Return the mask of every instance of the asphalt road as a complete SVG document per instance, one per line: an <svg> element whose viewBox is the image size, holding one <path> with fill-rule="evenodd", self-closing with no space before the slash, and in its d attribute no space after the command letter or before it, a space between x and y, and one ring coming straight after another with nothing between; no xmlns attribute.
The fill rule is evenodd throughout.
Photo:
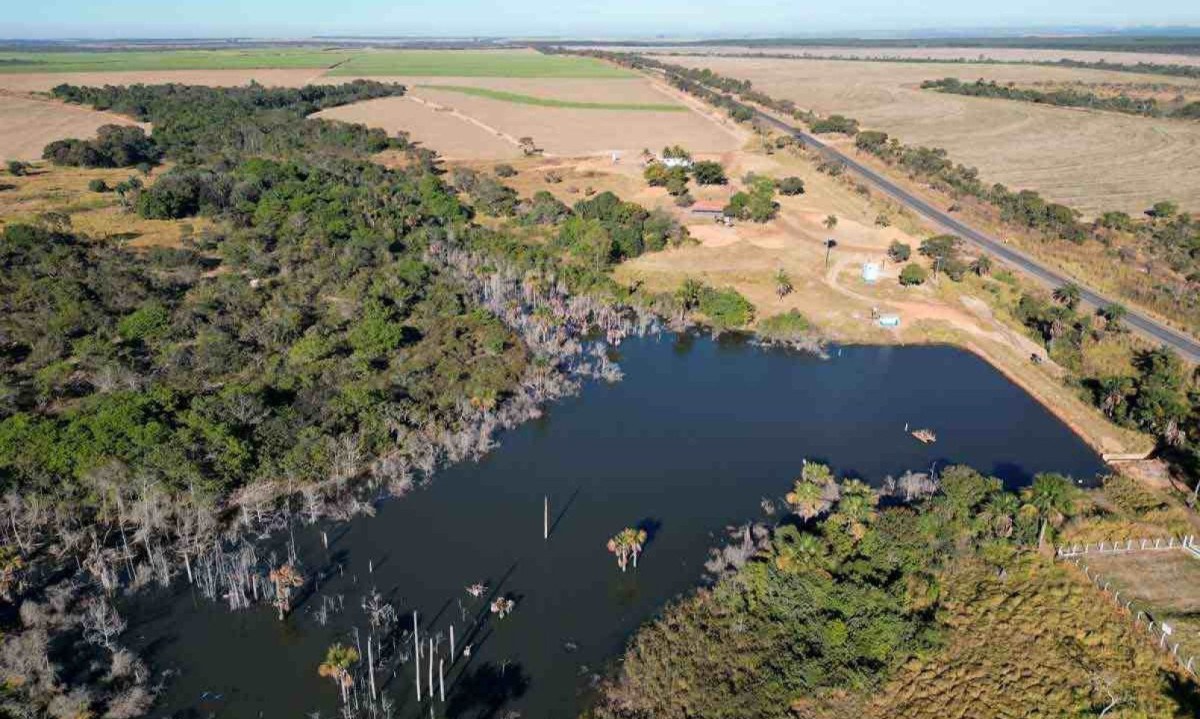
<svg viewBox="0 0 1200 719"><path fill-rule="evenodd" d="M921 214L950 232L978 245L996 258L1030 275L1052 287L1058 287L1072 280L1041 264L1036 260L1001 241L971 227L902 188L877 172L813 136L766 113L757 112L760 120L794 136L806 145L841 163L904 205ZM1200 342L1193 338L1127 306L1128 312L1123 323L1148 339L1170 346L1192 362L1200 362ZM1102 307L1114 301L1099 293L1075 282L1080 287L1082 300L1095 307Z"/></svg>

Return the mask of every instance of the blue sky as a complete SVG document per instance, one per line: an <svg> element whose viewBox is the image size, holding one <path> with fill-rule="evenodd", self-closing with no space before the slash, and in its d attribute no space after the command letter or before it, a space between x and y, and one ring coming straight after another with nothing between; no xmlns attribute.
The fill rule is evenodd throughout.
<svg viewBox="0 0 1200 719"><path fill-rule="evenodd" d="M1014 0L983 3L973 0L677 0L334 0L0 0L0 38L92 37L206 37L227 36L296 37L323 34L464 36L469 35L649 36L662 35L676 37L756 35L787 36L858 33L879 34L978 28L1011 29L1060 26L1200 25L1200 0Z"/></svg>

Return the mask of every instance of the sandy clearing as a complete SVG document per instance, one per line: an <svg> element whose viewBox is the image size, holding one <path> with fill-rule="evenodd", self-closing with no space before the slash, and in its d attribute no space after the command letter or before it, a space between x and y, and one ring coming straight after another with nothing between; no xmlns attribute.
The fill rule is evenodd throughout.
<svg viewBox="0 0 1200 719"><path fill-rule="evenodd" d="M944 147L955 160L978 168L984 181L1035 189L1056 201L1067 203L1089 214L1111 209L1139 212L1159 199L1172 199L1193 207L1200 206L1200 123L1154 119L1119 114L1042 106L1004 100L947 95L918 89L921 80L949 76L1024 84L1039 81L1144 82L1145 75L1030 66L880 63L840 61L681 57L672 60L693 67L709 67L722 74L749 79L761 90L824 113L843 113L858 118L867 127L884 130L911 144ZM1180 85L1200 85L1200 81L1183 81Z"/></svg>
<svg viewBox="0 0 1200 719"><path fill-rule="evenodd" d="M0 160L36 160L41 158L44 147L52 141L67 138L84 138L93 137L99 127L109 124L138 125L133 121L115 114L95 111L54 101L20 97L7 94L0 94Z"/></svg>
<svg viewBox="0 0 1200 719"><path fill-rule="evenodd" d="M306 69L255 69L209 70L133 71L109 72L0 74L0 88L18 92L45 92L60 84L88 86L176 83L222 87L246 85L253 81L266 86L277 87L299 87L309 84L340 84L346 80L342 78L333 79L324 77L322 68Z"/></svg>
<svg viewBox="0 0 1200 719"><path fill-rule="evenodd" d="M632 51L648 53L699 52L718 55L761 54L825 57L881 58L947 60L975 60L981 58L1011 62L1055 62L1064 59L1086 62L1104 61L1123 64L1152 63L1159 64L1200 65L1200 56L1168 53L1117 52L1093 50L1002 48L989 47L967 48L906 48L827 46L764 46L760 47L716 46L696 46L684 48L659 46L635 47ZM630 52L630 48L615 47L611 50Z"/></svg>

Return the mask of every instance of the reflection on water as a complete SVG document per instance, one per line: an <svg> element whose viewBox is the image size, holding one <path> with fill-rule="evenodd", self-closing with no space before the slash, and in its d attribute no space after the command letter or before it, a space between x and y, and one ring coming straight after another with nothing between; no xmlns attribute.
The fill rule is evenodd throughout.
<svg viewBox="0 0 1200 719"><path fill-rule="evenodd" d="M576 714L585 691L638 625L699 579L708 548L723 541L725 527L763 516L763 498L779 500L805 457L828 462L839 473L878 482L887 475L963 462L1019 485L1039 471L1059 471L1088 479L1103 468L1098 457L1043 408L973 355L948 348L845 347L828 361L779 350L762 351L731 335L719 341L686 336L628 342L619 352L626 379L619 384L590 386L581 396L553 406L545 418L502 437L502 446L481 462L448 468L427 488L379 508L378 516L331 528L328 551L315 528L297 528L295 542L312 589L285 624L277 621L270 606L233 614L178 587L173 594L140 595L128 637L146 651L155 668L175 670L155 716L275 717L334 716L339 702L336 686L316 672L331 642L362 643L370 629L362 598L374 588L395 607L403 626L416 610L422 636L445 646L452 625L459 641L459 656L445 668L446 702L433 704L438 717L568 717ZM418 707L411 661L379 681L401 717L429 716L427 685ZM623 527L641 527L650 535L637 569L621 573L604 543ZM476 581L517 602L512 615L499 620L464 589ZM934 428L939 442L923 446L904 431L904 424ZM543 539L543 496L550 497L552 529L549 541Z"/></svg>

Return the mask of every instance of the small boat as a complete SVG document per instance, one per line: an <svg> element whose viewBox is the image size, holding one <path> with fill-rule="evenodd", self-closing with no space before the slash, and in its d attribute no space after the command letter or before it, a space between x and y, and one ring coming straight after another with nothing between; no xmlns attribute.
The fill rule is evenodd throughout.
<svg viewBox="0 0 1200 719"><path fill-rule="evenodd" d="M918 429L911 432L911 435L923 443L930 444L936 442L937 437L934 431L930 429Z"/></svg>

